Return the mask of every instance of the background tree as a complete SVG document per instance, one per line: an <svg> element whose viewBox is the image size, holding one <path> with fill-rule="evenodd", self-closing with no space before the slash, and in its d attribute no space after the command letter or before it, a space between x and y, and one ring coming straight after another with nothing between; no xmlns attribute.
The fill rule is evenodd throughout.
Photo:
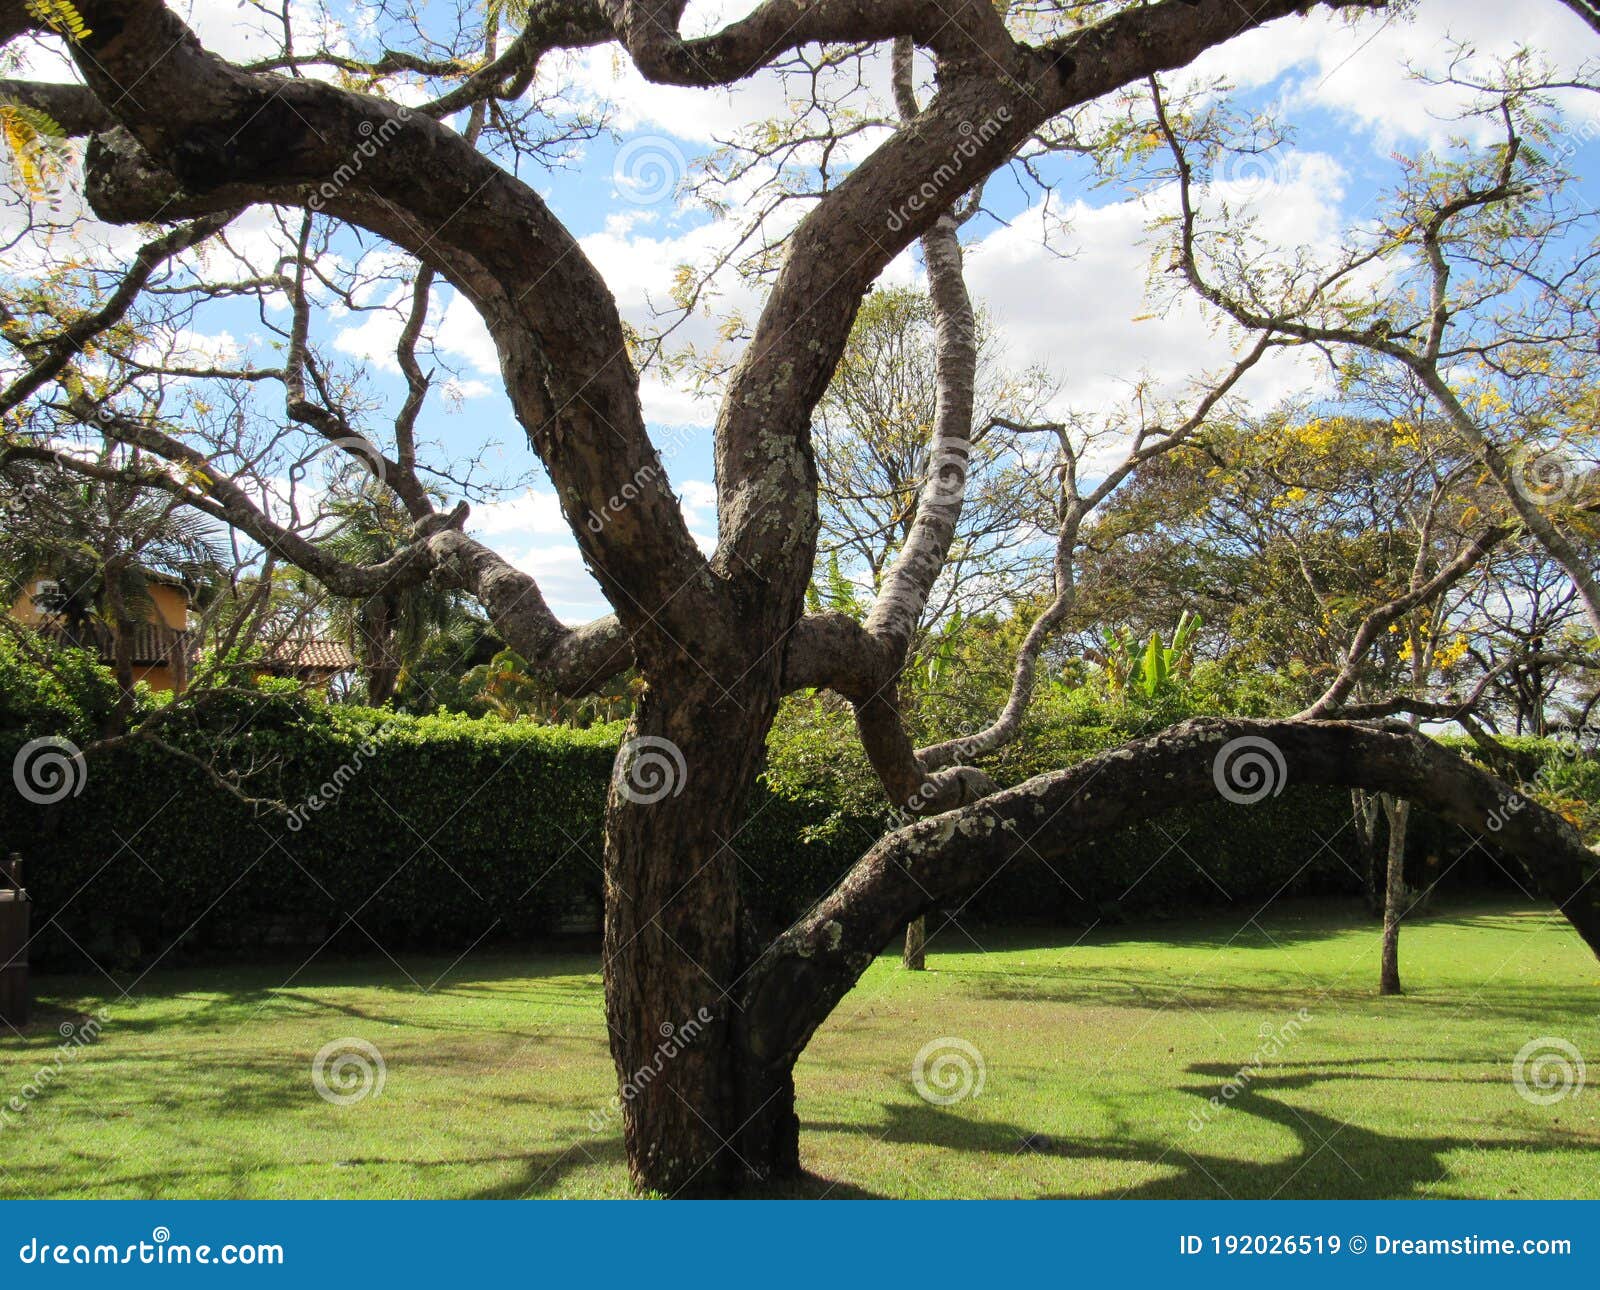
<svg viewBox="0 0 1600 1290"><path fill-rule="evenodd" d="M420 661L432 638L444 635L459 646L464 638L458 633L476 628L459 593L423 582L383 588L361 599L330 598L328 613L330 626L360 660L366 678L366 702L378 707L388 702L410 668ZM377 565L395 557L411 542L412 521L393 494L357 479L348 491L341 490L327 507L335 528L322 544L334 558L351 565Z"/></svg>

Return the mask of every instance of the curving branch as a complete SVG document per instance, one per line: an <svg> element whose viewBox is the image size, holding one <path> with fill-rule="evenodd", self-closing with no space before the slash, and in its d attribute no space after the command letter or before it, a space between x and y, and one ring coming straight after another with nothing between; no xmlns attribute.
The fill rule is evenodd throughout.
<svg viewBox="0 0 1600 1290"><path fill-rule="evenodd" d="M1019 854L1065 863L1087 842L1170 808L1216 800L1228 774L1229 755L1243 748L1271 749L1271 783L1362 788L1410 800L1477 835L1494 830L1496 847L1520 861L1538 891L1553 902L1595 952L1600 955L1600 860L1565 820L1415 732L1338 723L1209 719L1191 721L1060 771L1051 772L965 808L912 824L885 837L850 870L833 891L775 941L751 971L740 997L752 1057L772 1070L787 1070L817 1027L887 943L910 921L942 902L958 901Z"/></svg>
<svg viewBox="0 0 1600 1290"><path fill-rule="evenodd" d="M609 600L641 626L651 622L645 606L690 620L707 609L693 590L673 598L704 564L646 433L622 324L610 292L577 243L535 192L441 123L401 106L321 82L245 71L206 51L186 25L156 0L85 0L79 6L92 33L69 47L91 92L113 107L122 128L94 136L87 157L88 198L101 216L120 222L198 214L261 202L306 206L366 227L405 248L456 285L476 305L497 345L513 407L555 483L569 524ZM584 521L626 491L631 503L598 531Z"/></svg>
<svg viewBox="0 0 1600 1290"><path fill-rule="evenodd" d="M6 335L21 350L29 366L0 392L0 418L64 372L90 342L120 323L158 269L176 257L221 231L235 216L230 212L221 212L176 227L141 246L118 284L99 308L74 320L52 336L17 338Z"/></svg>
<svg viewBox="0 0 1600 1290"><path fill-rule="evenodd" d="M1346 712L1345 702L1360 678L1360 669L1372 645L1388 627L1419 606L1431 603L1475 568L1515 530L1510 525L1495 525L1486 528L1471 536L1453 558L1430 578L1413 580L1406 592L1376 608L1364 618L1352 639L1339 672L1321 696L1297 715L1297 719L1310 720Z"/></svg>

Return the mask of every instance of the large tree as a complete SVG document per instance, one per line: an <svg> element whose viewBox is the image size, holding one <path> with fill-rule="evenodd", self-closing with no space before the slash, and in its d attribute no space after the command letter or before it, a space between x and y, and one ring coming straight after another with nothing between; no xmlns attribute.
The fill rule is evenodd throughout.
<svg viewBox="0 0 1600 1290"><path fill-rule="evenodd" d="M584 559L615 613L576 629L558 620L533 579L463 529L466 507L437 507L404 409L387 443L345 411L297 322L281 368L239 377L282 384L286 419L314 444L347 452L394 492L412 520L413 540L378 565L356 566L275 515L270 495L242 479L245 466L177 423L73 376L75 350L94 325L71 319L72 341L30 338L17 400L48 399L53 433L9 445L95 477L109 468L60 449L61 421L75 418L167 465L166 488L347 597L364 598L423 580L476 597L505 641L562 692L579 696L633 666L645 683L606 809L605 1002L635 1182L674 1193L789 1175L800 1166L792 1068L813 1032L891 937L941 899L959 899L1020 849L1058 859L1095 834L1218 792L1240 751L1274 762L1296 782L1359 785L1408 797L1472 828L1497 810L1507 817L1499 836L1594 947L1600 948L1595 860L1568 824L1532 804L1506 813L1507 788L1409 732L1312 721L1195 723L997 795L969 769L960 740L922 756L899 718L896 679L959 520L972 415L971 371L941 370L929 473L915 520L866 620L804 612L819 531L812 423L866 292L893 258L921 238L936 298L961 254L953 212L985 178L1070 111L1307 7L1305 0L1159 0L1155 3L1005 6L986 0L767 0L724 28L690 38L679 33L685 0L532 0L465 27L454 41L363 55L297 41L257 65L237 65L208 50L161 0L5 0L3 35L56 32L82 84L8 83L3 95L88 141L82 182L90 207L105 222L174 224L173 240L207 238L244 207L298 208L379 236L469 300L494 340L510 405L549 475ZM614 44L650 82L713 89L781 65L813 73L808 50L879 48L894 41L932 57L932 95L881 129L870 152L823 185L788 232L737 364L728 372L715 428L718 539L710 557L694 541L641 411L638 336L625 327L610 288L547 201L496 158L550 136L525 98L542 58L561 50ZM885 836L810 913L766 944L742 912L734 835L781 697L804 688L829 688L854 705L861 739L889 797L920 818ZM128 296L168 250L162 243L128 269ZM663 1063L663 1032L702 1020ZM537 809L492 795L467 810Z"/></svg>

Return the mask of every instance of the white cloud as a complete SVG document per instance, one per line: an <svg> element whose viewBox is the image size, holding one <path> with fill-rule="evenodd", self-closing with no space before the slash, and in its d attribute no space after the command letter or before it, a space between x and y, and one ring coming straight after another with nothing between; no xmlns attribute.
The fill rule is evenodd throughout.
<svg viewBox="0 0 1600 1290"><path fill-rule="evenodd" d="M582 623L606 614L610 609L582 562L575 543L568 538L517 549L502 550L502 554L516 567L534 577L542 594L557 617L568 624Z"/></svg>
<svg viewBox="0 0 1600 1290"><path fill-rule="evenodd" d="M1042 245L1039 207L975 244L967 262L973 294L991 309L1005 337L1006 360L1011 366L1041 365L1062 383L1057 414L1070 409L1104 412L1121 402L1135 382L1147 376L1158 389L1173 395L1190 380L1227 364L1235 349L1211 312L1185 293L1154 317L1145 291L1151 263L1145 228L1153 213L1169 208L1174 196L1169 191L1094 208L1080 201L1068 208L1073 253L1069 259L1050 255ZM1334 162L1320 154L1298 153L1261 181L1220 187L1232 203L1259 213L1261 234L1283 244L1324 247L1338 234L1342 179ZM1241 387L1241 393L1269 403L1304 385L1306 369L1298 359L1263 363Z"/></svg>
<svg viewBox="0 0 1600 1290"><path fill-rule="evenodd" d="M1282 80L1282 99L1291 119L1295 108L1325 107L1349 119L1371 134L1376 148L1383 153L1408 141L1437 145L1462 129L1450 120L1470 98L1466 92L1449 86L1431 86L1407 74L1408 67L1435 77L1446 73L1456 52L1452 40L1470 46L1477 56L1458 71L1482 71L1522 47L1532 48L1566 74L1600 54L1600 39L1572 12L1556 2L1510 4L1505 0L1421 0L1412 15L1398 10L1360 16L1354 21L1321 8L1302 18L1276 21L1205 53L1186 73L1197 81L1221 75L1243 88L1257 88ZM1570 101L1571 109L1588 116L1597 107L1585 98Z"/></svg>
<svg viewBox="0 0 1600 1290"><path fill-rule="evenodd" d="M568 534L569 530L560 508L557 494L530 488L516 496L478 504L472 511L470 529L476 535L489 540L509 534L530 535Z"/></svg>

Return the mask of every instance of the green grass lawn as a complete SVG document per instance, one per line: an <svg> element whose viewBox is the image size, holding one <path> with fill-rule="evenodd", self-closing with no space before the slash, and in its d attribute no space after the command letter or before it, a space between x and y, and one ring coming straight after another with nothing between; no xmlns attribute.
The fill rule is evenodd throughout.
<svg viewBox="0 0 1600 1290"><path fill-rule="evenodd" d="M1409 994L1377 999L1377 928L1353 912L1287 906L1238 932L1240 917L1096 930L1076 942L1069 932L944 933L923 975L882 957L818 1035L797 1070L809 1194L838 1196L1285 1197L1600 1197L1600 1069L1588 1091L1546 1107L1523 1100L1512 1084L1513 1057L1530 1039L1559 1036L1600 1062L1600 965L1556 916L1527 909L1467 907L1408 925L1402 958ZM105 978L39 977L40 1017L25 1039L0 1039L0 1196L489 1197L626 1195L627 1180L614 1121L595 1132L590 1121L614 1093L593 955L498 955L312 964L291 977L288 965L152 973L124 1000ZM375 1044L387 1065L382 1091L350 1106L327 1103L311 1087L312 1055L345 1036ZM910 1075L918 1050L942 1036L966 1040L984 1059L982 1093L945 1107L921 1100ZM1260 1052L1266 1032L1287 1037L1205 1124L1208 1102ZM61 1028L105 1008L99 1039L60 1056ZM4 1105L45 1069L53 1073L20 1110Z"/></svg>

